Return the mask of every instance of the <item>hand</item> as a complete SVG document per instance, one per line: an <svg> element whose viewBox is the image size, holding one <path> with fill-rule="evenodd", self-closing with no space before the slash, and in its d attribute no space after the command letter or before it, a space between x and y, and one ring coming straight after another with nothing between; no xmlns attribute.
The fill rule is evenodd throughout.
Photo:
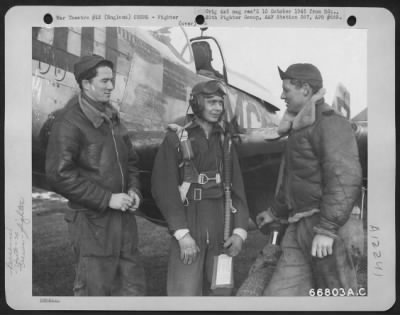
<svg viewBox="0 0 400 315"><path fill-rule="evenodd" d="M318 258L322 258L328 255L331 255L333 251L333 247L334 239L332 237L320 234L316 234L313 239L311 253L312 256L317 256Z"/></svg>
<svg viewBox="0 0 400 315"><path fill-rule="evenodd" d="M122 193L118 193L120 194L112 194L111 198L109 202L109 207L113 209L120 210L124 212L125 211L130 207L132 206L133 200L128 194Z"/></svg>
<svg viewBox="0 0 400 315"><path fill-rule="evenodd" d="M140 202L141 201L139 195L132 189L128 191L128 195L133 199L133 203L132 206L127 209L133 212L137 210L139 208Z"/></svg>
<svg viewBox="0 0 400 315"><path fill-rule="evenodd" d="M191 236L189 232L186 235L181 238L178 242L180 247L180 253L181 253L180 257L184 264L190 264L195 261L197 255L200 250L195 241Z"/></svg>
<svg viewBox="0 0 400 315"><path fill-rule="evenodd" d="M243 242L244 242L242 238L238 235L237 234L233 234L232 236L228 238L224 244L224 248L228 249L227 250L227 254L232 257L234 257L238 255L242 248Z"/></svg>
<svg viewBox="0 0 400 315"><path fill-rule="evenodd" d="M263 225L268 224L274 221L274 219L270 213L271 210L269 209L264 211L263 211L258 214L256 218L256 222L258 226L258 228L261 228Z"/></svg>

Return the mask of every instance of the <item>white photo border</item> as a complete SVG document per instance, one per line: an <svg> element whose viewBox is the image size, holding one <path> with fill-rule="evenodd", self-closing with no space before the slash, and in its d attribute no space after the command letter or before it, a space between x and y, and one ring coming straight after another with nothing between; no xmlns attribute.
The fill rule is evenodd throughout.
<svg viewBox="0 0 400 315"><path fill-rule="evenodd" d="M57 16L103 14L122 15L130 9L138 14L158 14L178 16L178 19L149 21L146 25L177 26L181 23L192 23L198 14L207 15L209 7L86 7L40 6L30 7L18 6L10 9L5 16L5 241L5 258L6 262L5 283L7 304L14 309L23 310L210 310L230 311L251 310L347 310L372 311L389 309L395 301L395 257L396 249L395 226L395 23L393 15L384 8L335 8L343 18L339 20L321 22L300 20L265 21L257 22L251 20L227 21L219 19L207 21L208 26L241 27L283 27L348 28L347 17L354 15L357 19L357 28L368 30L367 64L368 78L367 82L368 136L368 189L368 209L375 209L368 212L368 297L259 297L255 298L231 297L190 297L186 298L170 297L136 297L132 298L114 297L106 299L102 297L56 297L57 303L40 303L40 296L32 296L32 213L31 126L32 122L31 97L32 27L44 27L43 16L47 13ZM24 239L24 272L11 274L7 269L7 257L13 255L7 242L14 238L16 229L20 231L18 242L21 242L21 232L29 237ZM55 19L51 27L102 26L145 26L144 22L139 20L128 21L108 20L104 21ZM382 276L373 276L378 260L384 269ZM212 7L217 10L225 8Z"/></svg>

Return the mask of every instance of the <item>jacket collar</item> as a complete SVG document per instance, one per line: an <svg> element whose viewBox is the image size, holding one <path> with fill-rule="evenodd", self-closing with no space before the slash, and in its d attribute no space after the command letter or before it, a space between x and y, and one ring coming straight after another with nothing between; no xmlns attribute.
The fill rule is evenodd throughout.
<svg viewBox="0 0 400 315"><path fill-rule="evenodd" d="M119 121L119 117L118 113L109 103L103 104L94 101L88 98L84 93L80 93L78 98L80 107L85 115L91 122L95 128L99 128L105 120L108 124L112 124L113 120ZM104 108L104 111L101 111L100 108Z"/></svg>
<svg viewBox="0 0 400 315"><path fill-rule="evenodd" d="M321 89L320 91L315 94L312 98L302 109L296 116L286 110L279 125L278 130L279 135L282 136L288 134L292 130L299 130L308 126L312 125L316 120L316 113L317 107L321 107L325 102L323 97L325 93L325 89Z"/></svg>
<svg viewBox="0 0 400 315"><path fill-rule="evenodd" d="M220 122L213 124L213 128L212 129L211 134L216 133L224 133L225 130L223 120L220 121ZM191 120L190 124L186 127L186 129L201 128L201 126L198 122L198 118L194 115L188 115Z"/></svg>

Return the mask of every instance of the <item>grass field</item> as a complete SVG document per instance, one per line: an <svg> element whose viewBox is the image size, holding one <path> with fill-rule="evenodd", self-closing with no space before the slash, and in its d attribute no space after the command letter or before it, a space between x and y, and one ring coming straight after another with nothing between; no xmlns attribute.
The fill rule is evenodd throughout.
<svg viewBox="0 0 400 315"><path fill-rule="evenodd" d="M67 226L63 214L66 209L66 203L58 198L42 198L34 195L33 202L33 277L33 296L72 296L72 287L74 276L72 253L68 240ZM166 296L166 288L167 258L170 237L165 228L156 225L138 217L139 237L140 235L139 245L143 258L148 286L147 295L152 296ZM235 281L237 288L244 281L251 265L266 242L266 236L257 231L250 231L248 239L245 244L244 249L235 261ZM360 285L366 288L366 272L362 270L358 273Z"/></svg>

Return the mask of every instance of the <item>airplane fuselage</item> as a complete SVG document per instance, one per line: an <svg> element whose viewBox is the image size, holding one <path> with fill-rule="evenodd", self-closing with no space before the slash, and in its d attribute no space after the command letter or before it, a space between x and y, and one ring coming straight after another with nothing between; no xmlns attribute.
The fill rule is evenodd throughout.
<svg viewBox="0 0 400 315"><path fill-rule="evenodd" d="M79 90L73 74L73 65L82 55L95 53L103 56L115 64L114 90L110 102L119 110L121 119L129 131L130 138L140 158L139 168L141 173L142 192L144 197L142 212L149 219L157 223L163 224L163 218L153 202L150 191L150 178L156 152L165 134L167 124L178 120L185 116L188 110L188 101L193 84L211 78L200 74L196 70L191 44L182 28L171 28L151 29L110 27L104 28L84 27L80 28L32 28L32 158L33 185L49 189L45 179L45 160L48 120L54 112L62 108ZM231 85L226 75L219 80L225 85L227 92L224 102L226 118L229 122L235 117L242 132L241 140L237 144L250 209L254 218L257 213L265 208L265 204L273 198L278 170L284 143L283 139L267 143L265 139L275 132L279 122L276 108L270 100L251 93L243 87ZM366 139L366 131L358 126L359 139Z"/></svg>

